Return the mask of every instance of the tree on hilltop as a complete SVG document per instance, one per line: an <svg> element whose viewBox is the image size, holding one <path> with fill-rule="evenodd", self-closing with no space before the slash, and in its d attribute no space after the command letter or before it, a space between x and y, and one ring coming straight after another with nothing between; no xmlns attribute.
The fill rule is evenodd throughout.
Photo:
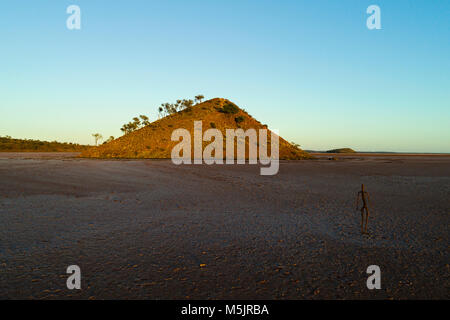
<svg viewBox="0 0 450 320"><path fill-rule="evenodd" d="M132 118L133 121L130 122L126 124L124 124L120 130L125 134L131 133L132 132L136 130L146 126L150 124L149 119L148 117L144 115L140 115L139 118L137 117Z"/></svg>
<svg viewBox="0 0 450 320"><path fill-rule="evenodd" d="M204 98L204 96L202 95L199 95L195 96L195 102L197 103L201 103Z"/></svg>
<svg viewBox="0 0 450 320"><path fill-rule="evenodd" d="M163 116L167 116L178 112L191 107L195 105L193 104L199 103L204 99L204 95L198 95L195 97L195 101L191 99L179 99L174 103L162 103L160 107L158 107L158 111L160 119Z"/></svg>
<svg viewBox="0 0 450 320"><path fill-rule="evenodd" d="M300 145L295 142L292 141L291 144L294 148L299 149L300 149Z"/></svg>
<svg viewBox="0 0 450 320"><path fill-rule="evenodd" d="M194 101L190 99L188 100L184 100L183 99L182 104L184 108L184 109L192 107L194 105Z"/></svg>
<svg viewBox="0 0 450 320"><path fill-rule="evenodd" d="M139 118L138 117L134 117L133 119L132 117L133 123L133 127L136 129L140 127L141 126L141 122Z"/></svg>
<svg viewBox="0 0 450 320"><path fill-rule="evenodd" d="M142 126L146 126L150 124L149 119L148 117L144 115L140 115L139 117L141 118L142 122L141 121Z"/></svg>
<svg viewBox="0 0 450 320"><path fill-rule="evenodd" d="M103 139L103 136L101 134L97 133L91 135L93 136L95 140L95 144L96 146L98 145L98 141Z"/></svg>

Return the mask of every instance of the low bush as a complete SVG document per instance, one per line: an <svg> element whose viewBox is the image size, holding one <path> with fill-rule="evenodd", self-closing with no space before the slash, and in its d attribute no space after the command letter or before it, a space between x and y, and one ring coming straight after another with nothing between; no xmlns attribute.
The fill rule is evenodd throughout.
<svg viewBox="0 0 450 320"><path fill-rule="evenodd" d="M218 111L220 112L228 114L235 114L239 112L239 108L235 105L231 103L225 105Z"/></svg>
<svg viewBox="0 0 450 320"><path fill-rule="evenodd" d="M243 116L239 116L235 118L235 122L239 124L240 123L244 121L244 117Z"/></svg>

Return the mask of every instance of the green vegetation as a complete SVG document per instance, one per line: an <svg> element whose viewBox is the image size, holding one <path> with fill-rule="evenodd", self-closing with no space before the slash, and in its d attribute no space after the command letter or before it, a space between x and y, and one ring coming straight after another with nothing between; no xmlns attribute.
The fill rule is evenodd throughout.
<svg viewBox="0 0 450 320"><path fill-rule="evenodd" d="M160 118L177 113L177 112L185 110L189 111L191 107L197 104L201 103L205 96L201 95L197 95L194 99L196 100L188 99L179 99L174 103L162 103L160 107L158 107L159 118Z"/></svg>
<svg viewBox="0 0 450 320"><path fill-rule="evenodd" d="M244 121L245 118L243 116L239 116L235 118L235 122L238 124Z"/></svg>
<svg viewBox="0 0 450 320"><path fill-rule="evenodd" d="M105 144L106 144L113 141L115 139L114 136L110 136L107 140L102 143Z"/></svg>
<svg viewBox="0 0 450 320"><path fill-rule="evenodd" d="M201 103L204 98L204 96L202 95L199 95L195 96L195 102L197 103Z"/></svg>
<svg viewBox="0 0 450 320"><path fill-rule="evenodd" d="M138 117L134 117L130 123L124 124L120 130L126 134L128 134L136 130L146 126L150 124L149 119L148 117L144 115L140 115L138 119Z"/></svg>
<svg viewBox="0 0 450 320"><path fill-rule="evenodd" d="M95 140L95 144L96 146L98 145L98 141L102 140L103 138L103 136L101 134L97 133L91 135L93 136Z"/></svg>
<svg viewBox="0 0 450 320"><path fill-rule="evenodd" d="M177 112L185 110L185 111L189 112L193 106L197 103L201 103L204 98L203 94L195 96L195 101L191 99L180 99L173 103L162 103L160 107L158 107L158 113L160 118L177 113ZM125 135L147 126L150 125L149 118L145 115L140 115L139 117L135 117L128 123L122 126L121 130ZM97 146L97 139L96 144Z"/></svg>
<svg viewBox="0 0 450 320"><path fill-rule="evenodd" d="M91 148L88 146L70 143L62 143L54 141L52 142L28 139L15 139L8 136L4 137L0 137L0 152L81 152Z"/></svg>
<svg viewBox="0 0 450 320"><path fill-rule="evenodd" d="M223 113L230 114L235 114L239 112L239 108L234 104L233 103L229 103L225 105L222 108L218 109L218 111Z"/></svg>
<svg viewBox="0 0 450 320"><path fill-rule="evenodd" d="M299 149L300 149L300 145L292 141L291 144L294 148Z"/></svg>
<svg viewBox="0 0 450 320"><path fill-rule="evenodd" d="M355 153L357 152L350 148L338 148L340 149L336 149L325 151L328 153Z"/></svg>

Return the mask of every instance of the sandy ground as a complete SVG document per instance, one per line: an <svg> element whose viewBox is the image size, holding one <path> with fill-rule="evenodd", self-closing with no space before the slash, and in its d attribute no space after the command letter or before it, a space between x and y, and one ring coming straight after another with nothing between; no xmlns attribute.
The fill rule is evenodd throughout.
<svg viewBox="0 0 450 320"><path fill-rule="evenodd" d="M424 299L450 298L449 262L450 156L338 156L338 161L323 160L282 162L277 176L259 176L259 167L254 165L176 166L165 160L116 161L77 159L74 154L39 154L1 153L0 158L0 299L52 298L197 299L357 299L365 298ZM355 198L362 182L371 196L370 235L360 235L360 215L355 209ZM68 290L66 268L73 263L81 267L82 290ZM381 267L381 290L368 290L366 268L374 264Z"/></svg>

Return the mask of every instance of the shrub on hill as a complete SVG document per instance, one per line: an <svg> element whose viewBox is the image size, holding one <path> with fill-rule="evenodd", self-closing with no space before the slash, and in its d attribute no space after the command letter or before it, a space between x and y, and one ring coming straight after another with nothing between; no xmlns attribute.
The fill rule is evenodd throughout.
<svg viewBox="0 0 450 320"><path fill-rule="evenodd" d="M120 130L125 133L123 134L128 134L136 130L146 126L150 124L149 118L148 117L144 115L140 115L138 119L138 117L135 117L132 119L133 121L123 125L121 129Z"/></svg>
<svg viewBox="0 0 450 320"><path fill-rule="evenodd" d="M243 116L239 116L235 118L235 122L239 124L240 123L244 121L244 117Z"/></svg>
<svg viewBox="0 0 450 320"><path fill-rule="evenodd" d="M223 107L219 109L219 113L220 112L228 114L235 114L239 112L239 108L234 104L233 103L229 103L223 106Z"/></svg>
<svg viewBox="0 0 450 320"><path fill-rule="evenodd" d="M162 103L160 107L158 107L159 117L160 118L177 113L178 112L185 110L190 111L191 107L197 104L201 103L205 96L201 95L196 95L198 96L195 96L194 100L190 99L179 99L174 103Z"/></svg>

